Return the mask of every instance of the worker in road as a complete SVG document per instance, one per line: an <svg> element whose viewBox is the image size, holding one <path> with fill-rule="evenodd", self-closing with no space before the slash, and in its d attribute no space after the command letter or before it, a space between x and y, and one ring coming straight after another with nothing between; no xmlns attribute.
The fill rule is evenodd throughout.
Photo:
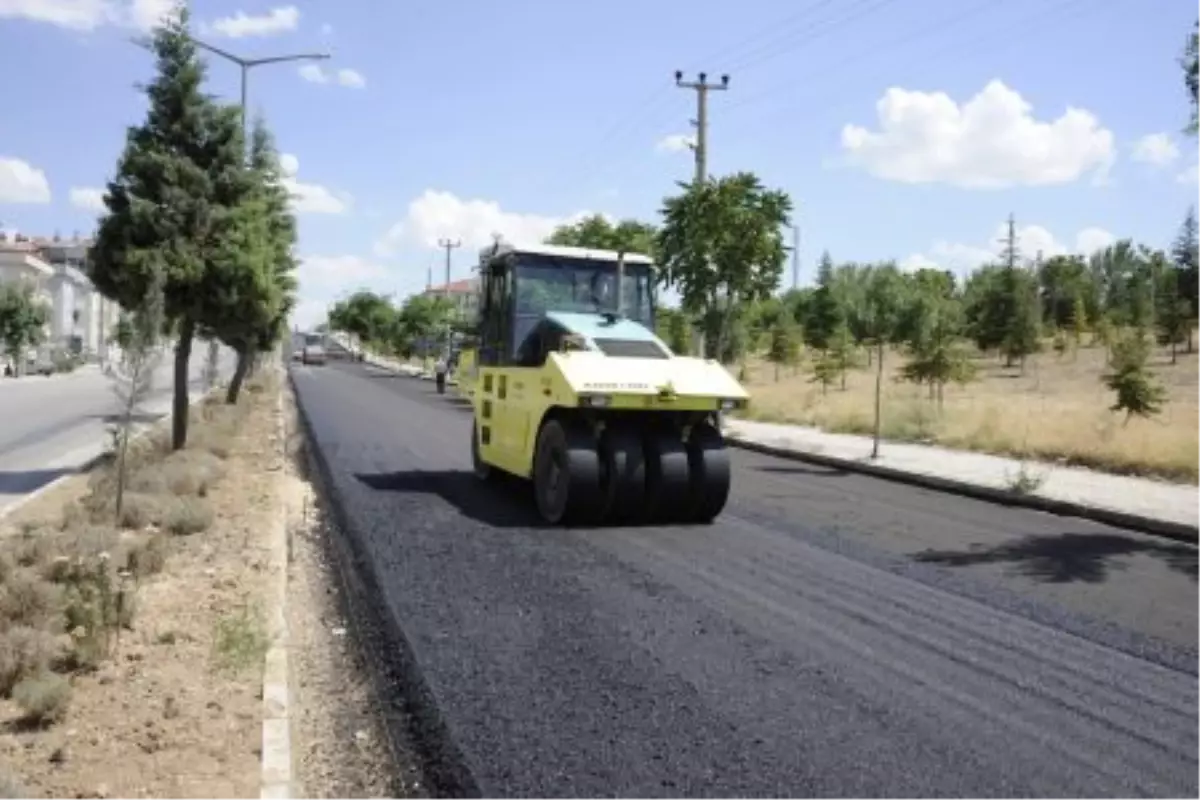
<svg viewBox="0 0 1200 800"><path fill-rule="evenodd" d="M448 362L445 356L440 356L435 364L435 377L438 394L444 394L448 369Z"/></svg>

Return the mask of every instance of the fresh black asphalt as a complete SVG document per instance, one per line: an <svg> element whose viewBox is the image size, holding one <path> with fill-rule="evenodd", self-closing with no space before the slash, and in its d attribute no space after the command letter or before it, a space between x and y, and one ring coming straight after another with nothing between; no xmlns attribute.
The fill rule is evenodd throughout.
<svg viewBox="0 0 1200 800"><path fill-rule="evenodd" d="M367 367L334 363L292 369L297 395L346 523L381 595L378 603L404 634L407 652L442 723L473 786L483 796L1197 796L1197 686L1194 631L1179 633L1195 615L1195 550L1154 551L1144 536L743 453L735 454L735 493L724 516L714 526L569 530L541 527L522 483L480 486L469 473L469 412L426 382L386 376ZM1173 576L1191 609L1146 605L1184 621L1164 631L1113 615L1087 615L1064 601L1039 536L1063 549L1063 536L1128 539L1147 549L1127 556L1136 574ZM995 563L1026 557L1041 565L1018 576L958 569L953 548L929 546L959 541L958 558ZM1085 565L1060 559L1094 589L1098 555ZM982 552L965 544L1005 532L1010 540ZM924 549L894 543L907 534ZM1044 592L1025 589L1037 580L1052 586Z"/></svg>

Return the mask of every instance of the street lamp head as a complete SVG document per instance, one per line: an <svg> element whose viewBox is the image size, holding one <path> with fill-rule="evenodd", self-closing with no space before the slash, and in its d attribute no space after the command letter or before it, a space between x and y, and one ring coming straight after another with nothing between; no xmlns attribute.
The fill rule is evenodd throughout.
<svg viewBox="0 0 1200 800"><path fill-rule="evenodd" d="M704 72L699 72L698 75L699 81L701 84L705 83L706 79L706 73Z"/></svg>
<svg viewBox="0 0 1200 800"><path fill-rule="evenodd" d="M728 74L723 74L721 77L721 81L722 85L727 87L729 83L730 78Z"/></svg>
<svg viewBox="0 0 1200 800"><path fill-rule="evenodd" d="M674 72L674 76L677 83L682 81L683 76L683 72L681 70L677 70Z"/></svg>

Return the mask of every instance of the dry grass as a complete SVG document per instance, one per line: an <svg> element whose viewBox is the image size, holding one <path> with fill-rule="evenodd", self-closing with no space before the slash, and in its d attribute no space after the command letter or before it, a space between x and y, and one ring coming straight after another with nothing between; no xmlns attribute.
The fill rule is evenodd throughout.
<svg viewBox="0 0 1200 800"><path fill-rule="evenodd" d="M267 559L266 520L279 513L274 488L278 456L272 447L278 379L267 374L255 382L236 408L208 402L193 410L189 448L169 453L164 425L132 448L127 495L120 516L115 510L115 471L106 465L20 509L4 520L0 546L0 756L11 779L35 796L258 796L261 658L235 673L212 661L230 609L256 607L262 600ZM236 641L240 652L260 653L244 636Z"/></svg>
<svg viewBox="0 0 1200 800"><path fill-rule="evenodd" d="M1105 349L1086 347L1062 356L1049 351L1028 359L1024 375L994 358L979 358L977 379L964 387L947 386L942 411L928 397L928 388L894 380L904 356L890 352L885 359L883 434L891 440L934 443L951 447L1080 465L1114 472L1157 476L1173 480L1196 482L1198 471L1198 355L1179 354L1178 364L1170 365L1168 356L1159 351L1152 367L1168 390L1170 399L1161 415L1153 419L1134 419L1124 425L1124 416L1108 410L1114 399L1100 379L1105 370ZM748 366L747 384L752 396L748 419L815 426L832 432L868 434L873 426L874 369L864 366L849 373L845 390L833 385L825 395L807 365L784 367L776 383L774 365L753 361Z"/></svg>

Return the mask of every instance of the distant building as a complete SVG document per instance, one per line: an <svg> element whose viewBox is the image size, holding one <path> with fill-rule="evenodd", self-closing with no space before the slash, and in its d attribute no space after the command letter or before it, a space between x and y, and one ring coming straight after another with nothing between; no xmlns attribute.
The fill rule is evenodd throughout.
<svg viewBox="0 0 1200 800"><path fill-rule="evenodd" d="M448 297L460 318L466 320L474 319L479 310L479 291L480 283L478 278L469 278L449 283L428 287L422 294L429 297Z"/></svg>
<svg viewBox="0 0 1200 800"><path fill-rule="evenodd" d="M18 234L10 236L0 231L0 281L21 279L33 282L36 292L51 309L46 335L46 344L53 349L67 349L91 357L106 358L109 333L117 321L119 309L118 305L99 294L86 274L87 254L93 240L76 236L66 239L57 235L50 237L28 237Z"/></svg>

